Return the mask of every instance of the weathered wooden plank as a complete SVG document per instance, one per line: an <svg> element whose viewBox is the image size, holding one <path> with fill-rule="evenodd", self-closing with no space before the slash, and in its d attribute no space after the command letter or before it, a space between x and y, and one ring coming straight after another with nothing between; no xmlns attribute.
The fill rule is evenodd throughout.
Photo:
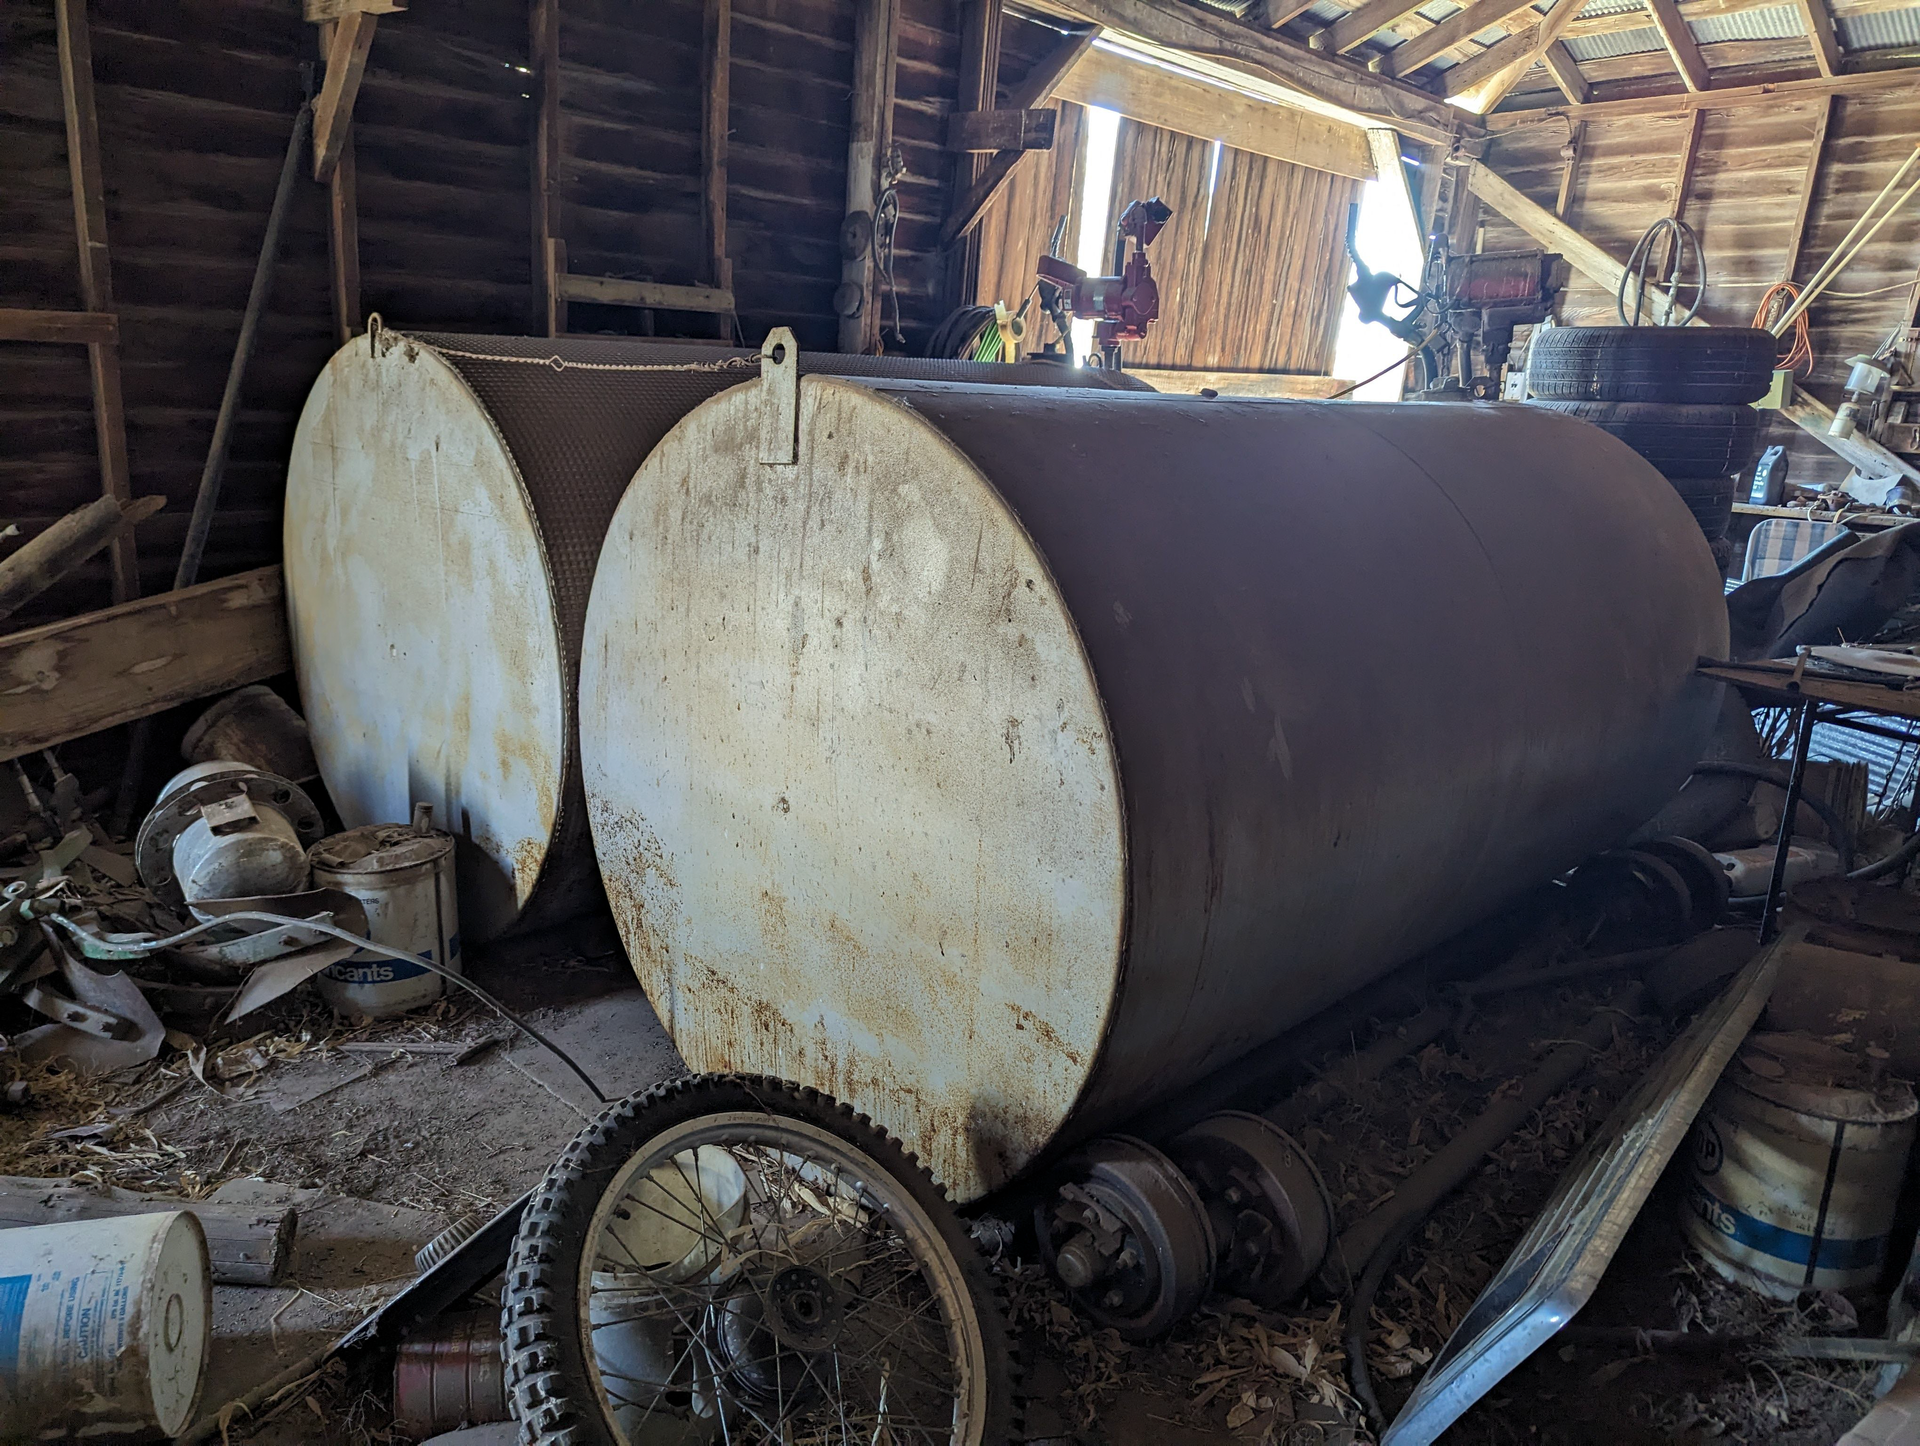
<svg viewBox="0 0 1920 1446"><path fill-rule="evenodd" d="M12 308L0 308L0 341L118 345L118 317L110 313L82 312Z"/></svg>
<svg viewBox="0 0 1920 1446"><path fill-rule="evenodd" d="M1093 26L1066 35L1048 54L1034 64L1008 97L1008 107L1026 110L1043 104L1089 52L1100 30ZM970 186L959 196L939 234L938 245L944 248L970 231L1006 183L1024 151L995 152L980 169Z"/></svg>
<svg viewBox="0 0 1920 1446"><path fill-rule="evenodd" d="M1700 48L1675 0L1645 0L1648 12L1688 90L1697 92L1706 90L1710 82L1710 74Z"/></svg>
<svg viewBox="0 0 1920 1446"><path fill-rule="evenodd" d="M1824 100L1816 120L1807 162L1804 169L1794 218L1786 246L1781 278L1784 282L1794 280L1804 243L1823 160L1827 136L1837 103L1835 97L1829 95Z"/></svg>
<svg viewBox="0 0 1920 1446"><path fill-rule="evenodd" d="M1060 99L1112 109L1134 120L1205 139L1217 139L1234 148L1355 179L1371 179L1375 173L1364 131L1294 108L1095 47L1082 56L1053 93Z"/></svg>
<svg viewBox="0 0 1920 1446"><path fill-rule="evenodd" d="M1301 106L1358 127L1390 126L1404 135L1428 144L1450 144L1457 135L1477 133L1476 121L1427 91L1364 69L1180 0L1043 0L1046 9L1092 22L1188 59L1197 70L1214 64L1249 79L1275 82Z"/></svg>
<svg viewBox="0 0 1920 1446"><path fill-rule="evenodd" d="M734 310L735 300L732 292L706 287L676 285L562 273L555 278L561 300L652 309L726 313Z"/></svg>
<svg viewBox="0 0 1920 1446"><path fill-rule="evenodd" d="M1586 103L1590 99L1591 88L1581 71L1575 58L1563 39L1558 39L1546 49L1541 58L1553 80L1570 102L1578 104Z"/></svg>
<svg viewBox="0 0 1920 1446"><path fill-rule="evenodd" d="M85 0L55 0L57 44L82 301L88 313L115 313L107 235L91 45ZM89 364L102 494L126 504L132 499L118 342L89 342ZM136 542L130 530L117 536L110 549L112 596L117 603L138 596L140 590Z"/></svg>
<svg viewBox="0 0 1920 1446"><path fill-rule="evenodd" d="M88 1188L69 1179L0 1176L0 1229L178 1211L195 1214L206 1237L212 1281L225 1285L270 1286L278 1282L290 1258L297 1225L297 1213L290 1208L255 1207L143 1194L110 1186Z"/></svg>
<svg viewBox="0 0 1920 1446"><path fill-rule="evenodd" d="M1483 113L1495 107L1518 82L1561 38L1585 0L1559 0L1543 18L1530 10L1513 22L1516 26L1524 20L1528 26L1489 48L1484 54L1446 71L1445 85L1449 97L1473 90L1470 103L1476 112ZM1505 52L1505 60L1495 62Z"/></svg>
<svg viewBox="0 0 1920 1446"><path fill-rule="evenodd" d="M843 246L840 286L836 294L838 350L861 355L879 349L879 308L875 300L876 270L872 239L879 194L879 174L891 142L895 98L900 0L858 0L855 13L854 82L851 99L844 196L844 216L850 235L856 227L865 240L853 255ZM993 103L990 86L986 104ZM964 175L965 157L958 168Z"/></svg>
<svg viewBox="0 0 1920 1446"><path fill-rule="evenodd" d="M1500 112L1484 117L1488 129L1495 133L1550 121L1559 124L1565 116L1584 121L1684 115L1693 110L1733 109L1820 96L1883 95L1920 90L1920 68L1899 68L1886 70L1685 93Z"/></svg>
<svg viewBox="0 0 1920 1446"><path fill-rule="evenodd" d="M1127 373L1165 393L1194 394L1206 389L1227 396L1320 400L1328 399L1352 384L1342 379L1314 374L1145 368L1128 366Z"/></svg>
<svg viewBox="0 0 1920 1446"><path fill-rule="evenodd" d="M1312 49L1342 54L1351 51L1377 32L1400 22L1417 11L1424 0L1365 0L1333 24L1310 37L1309 44Z"/></svg>
<svg viewBox="0 0 1920 1446"><path fill-rule="evenodd" d="M1706 112L1695 111L1688 119L1677 171L1668 210L1669 219L1679 220L1683 214L1689 194L1699 154Z"/></svg>
<svg viewBox="0 0 1920 1446"><path fill-rule="evenodd" d="M1822 76L1830 78L1840 74L1842 52L1836 35L1832 17L1824 0L1794 0L1795 8L1800 17L1803 29L1809 40L1816 63Z"/></svg>
<svg viewBox="0 0 1920 1446"><path fill-rule="evenodd" d="M558 216L561 133L561 101L559 51L559 0L534 0L529 13L529 54L536 113L532 157L532 221L531 252L534 328L548 336L562 336L567 328L566 306L558 288L557 273L566 270L563 263L556 268L556 248L564 245L558 237Z"/></svg>
<svg viewBox="0 0 1920 1446"><path fill-rule="evenodd" d="M336 21L328 52L326 72L321 90L314 102L313 131L313 175L317 181L329 180L346 144L354 106L360 88L377 23L377 15L357 11L346 14Z"/></svg>
<svg viewBox="0 0 1920 1446"><path fill-rule="evenodd" d="M1424 33L1392 49L1381 62L1385 72L1397 77L1405 76L1492 26L1502 24L1510 16L1532 7L1533 0L1475 0L1464 9L1440 22Z"/></svg>
<svg viewBox="0 0 1920 1446"><path fill-rule="evenodd" d="M186 702L285 672L292 666L280 568L276 565L154 596L0 638L0 760L13 758Z"/></svg>
<svg viewBox="0 0 1920 1446"><path fill-rule="evenodd" d="M732 0L705 0L703 7L702 59L703 99L701 123L701 181L702 223L708 261L707 279L717 290L732 291L732 264L728 251L727 212L731 96ZM734 323L727 314L715 314L716 335L730 339Z"/></svg>
<svg viewBox="0 0 1920 1446"><path fill-rule="evenodd" d="M399 13L406 11L407 0L303 0L303 17L309 23L332 22L352 13L382 14Z"/></svg>
<svg viewBox="0 0 1920 1446"><path fill-rule="evenodd" d="M337 162L328 178L327 218L329 263L329 293L336 343L343 346L359 332L363 317L360 292L357 164L353 135L350 127L343 138ZM318 26L319 49L323 60L329 55L336 26L329 21Z"/></svg>
<svg viewBox="0 0 1920 1446"><path fill-rule="evenodd" d="M1051 150L1057 112L1051 109L997 110L957 113L949 118L946 141L946 149L964 152L992 152L1002 150Z"/></svg>

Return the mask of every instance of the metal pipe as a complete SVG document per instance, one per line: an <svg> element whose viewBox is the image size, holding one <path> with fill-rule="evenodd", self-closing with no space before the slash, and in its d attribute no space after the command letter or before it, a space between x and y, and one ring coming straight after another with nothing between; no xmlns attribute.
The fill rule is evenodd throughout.
<svg viewBox="0 0 1920 1446"><path fill-rule="evenodd" d="M1811 298L1811 294L1823 288L1839 268L1836 264L1870 220L1879 204L1920 160L1920 146L1916 146L1894 174L1869 202L1854 225L1809 281L1795 302L1770 328L1776 336L1783 334ZM1886 213L1889 217L1912 192L1911 188Z"/></svg>
<svg viewBox="0 0 1920 1446"><path fill-rule="evenodd" d="M1581 1032L1553 1051L1515 1094L1498 1099L1403 1182L1390 1203L1358 1221L1339 1237L1329 1258L1350 1273L1363 1268L1407 1220L1422 1218L1473 1173L1482 1159L1500 1147L1546 1101L1570 1084L1612 1040L1616 1019L1637 1009L1646 997L1645 985L1634 983L1622 995L1619 1001L1597 1012Z"/></svg>
<svg viewBox="0 0 1920 1446"><path fill-rule="evenodd" d="M1777 910L1783 893L1792 833L1792 822L1801 797L1816 712L1814 704L1810 700L1799 705L1794 751L1783 804L1778 841L1761 920L1759 938L1763 945L1771 939L1775 930Z"/></svg>

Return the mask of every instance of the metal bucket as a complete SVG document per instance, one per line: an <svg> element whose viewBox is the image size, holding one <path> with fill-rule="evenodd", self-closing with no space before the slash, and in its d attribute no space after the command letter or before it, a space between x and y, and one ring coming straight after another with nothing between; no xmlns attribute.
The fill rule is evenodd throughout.
<svg viewBox="0 0 1920 1446"><path fill-rule="evenodd" d="M210 1341L211 1278L203 1229L190 1213L174 1212L0 1230L0 1360L10 1369L0 1370L0 1439L68 1440L180 1434L190 1421L198 1399Z"/></svg>
<svg viewBox="0 0 1920 1446"><path fill-rule="evenodd" d="M1803 1035L1755 1035L1720 1081L1695 1127L1691 1176L1681 1210L1683 1231L1714 1269L1728 1279L1776 1298L1789 1299L1804 1289L1856 1290L1872 1286L1882 1271L1900 1183L1915 1133L1916 1100L1912 1087L1900 1081L1871 1083L1871 1062Z"/></svg>
<svg viewBox="0 0 1920 1446"><path fill-rule="evenodd" d="M458 973L462 965L454 869L454 839L425 825L428 811L420 807L413 825L383 824L353 829L321 841L309 852L315 888L339 888L361 900L367 909L370 939ZM426 968L361 950L325 970L316 981L321 995L338 1011L376 1018L405 1012L436 1001L444 993L444 979Z"/></svg>
<svg viewBox="0 0 1920 1446"><path fill-rule="evenodd" d="M464 1426L508 1420L499 1311L488 1310L449 1313L399 1344L394 1373L394 1422L419 1437Z"/></svg>

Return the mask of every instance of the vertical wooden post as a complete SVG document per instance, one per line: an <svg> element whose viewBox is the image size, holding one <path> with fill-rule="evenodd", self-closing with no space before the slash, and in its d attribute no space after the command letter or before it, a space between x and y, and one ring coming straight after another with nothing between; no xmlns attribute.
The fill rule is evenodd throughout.
<svg viewBox="0 0 1920 1446"><path fill-rule="evenodd" d="M1678 221L1683 214L1697 162L1706 113L1704 109L1695 109L1688 114L1680 161L1668 212L1669 218Z"/></svg>
<svg viewBox="0 0 1920 1446"><path fill-rule="evenodd" d="M337 344L344 345L361 332L363 319L361 302L357 212L357 171L353 136L350 125L341 142L338 158L327 179L328 193L328 236L330 271L330 296ZM328 20L318 26L319 47L322 61L329 55L336 23Z"/></svg>
<svg viewBox="0 0 1920 1446"><path fill-rule="evenodd" d="M532 278L534 331L550 336L564 335L567 328L567 308L556 279L565 270L564 245L557 236L561 130L559 67L559 0L532 0L529 56L537 107L532 155Z"/></svg>
<svg viewBox="0 0 1920 1446"><path fill-rule="evenodd" d="M961 21L961 50L957 110L964 112L996 107L1003 0L964 0ZM980 266L978 229L969 231L961 241L953 263L951 306L970 304L977 291ZM979 176L987 157L963 153L956 158L951 208L958 209Z"/></svg>
<svg viewBox="0 0 1920 1446"><path fill-rule="evenodd" d="M708 260L708 279L714 288L732 291L732 267L728 254L727 219L728 158L730 121L731 28L732 0L705 0L703 26L703 79L702 170L703 221ZM731 338L736 323L733 314L717 313L714 318L717 336Z"/></svg>
<svg viewBox="0 0 1920 1446"><path fill-rule="evenodd" d="M1555 215L1565 220L1569 209L1572 193L1582 156L1585 122L1571 122L1567 150L1555 204Z"/></svg>
<svg viewBox="0 0 1920 1446"><path fill-rule="evenodd" d="M60 76L70 170L83 309L97 314L115 311L108 247L90 42L85 0L54 0ZM131 495L118 341L88 343L97 449L101 468L103 494L129 503ZM140 596L140 584L133 529L127 527L109 545L113 601L124 602Z"/></svg>
<svg viewBox="0 0 1920 1446"><path fill-rule="evenodd" d="M876 280L872 239L880 166L890 144L897 46L898 0L856 0L853 92L846 180L845 213L849 224L843 229L841 286L836 293L839 351L864 355L878 347L880 305L874 293Z"/></svg>
<svg viewBox="0 0 1920 1446"><path fill-rule="evenodd" d="M1809 224L1812 205L1823 161L1825 144L1839 101L1838 97L1829 94L1821 102L1813 133L1809 157L1805 167L1795 214L1787 242L1781 280L1793 281Z"/></svg>

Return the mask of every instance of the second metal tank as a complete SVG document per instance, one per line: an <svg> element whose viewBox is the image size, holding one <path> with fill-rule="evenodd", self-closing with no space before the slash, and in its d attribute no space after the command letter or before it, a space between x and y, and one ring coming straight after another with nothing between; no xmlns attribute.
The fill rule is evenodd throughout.
<svg viewBox="0 0 1920 1446"><path fill-rule="evenodd" d="M701 404L654 449L612 519L586 614L579 705L585 792L604 882L639 977L691 1068L754 1070L817 1086L873 1116L964 1199L1004 1183L1051 1145L1118 1120L1260 1044L1632 830L1680 786L1709 731L1718 699L1691 669L1727 641L1716 567L1693 519L1658 473L1606 435L1539 408L1327 405L844 380L770 372Z"/></svg>

